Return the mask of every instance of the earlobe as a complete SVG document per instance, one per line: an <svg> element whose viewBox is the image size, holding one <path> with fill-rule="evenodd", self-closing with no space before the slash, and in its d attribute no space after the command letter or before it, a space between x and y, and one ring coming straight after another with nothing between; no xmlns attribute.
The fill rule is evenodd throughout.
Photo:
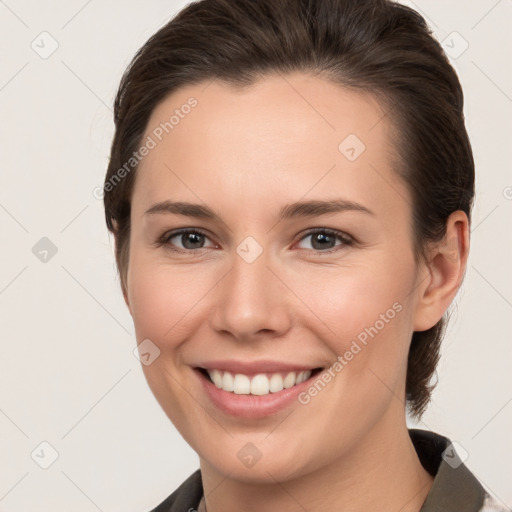
<svg viewBox="0 0 512 512"><path fill-rule="evenodd" d="M443 240L432 245L428 252L428 274L424 285L420 287L421 293L419 297L414 319L414 331L423 331L433 327L442 317L454 299L463 280L469 252L469 224L467 215L459 210L450 215L447 222L446 234Z"/></svg>
<svg viewBox="0 0 512 512"><path fill-rule="evenodd" d="M121 283L121 288L124 300L129 311L131 316L132 314L129 301L127 289L127 282L128 274L127 269L124 276L120 274L124 271L119 268L119 275ZM115 238L115 251L117 254L117 248L119 232L119 225L116 219L112 219L112 223L114 228L114 230L117 235Z"/></svg>
<svg viewBox="0 0 512 512"><path fill-rule="evenodd" d="M121 283L121 287L124 300L127 307L131 316L133 316L131 308L129 295L128 290L128 269L124 268L123 269L119 269L119 276Z"/></svg>
<svg viewBox="0 0 512 512"><path fill-rule="evenodd" d="M124 300L130 313L130 315L132 314L130 306L130 302L129 301L125 283L122 286L122 289Z"/></svg>

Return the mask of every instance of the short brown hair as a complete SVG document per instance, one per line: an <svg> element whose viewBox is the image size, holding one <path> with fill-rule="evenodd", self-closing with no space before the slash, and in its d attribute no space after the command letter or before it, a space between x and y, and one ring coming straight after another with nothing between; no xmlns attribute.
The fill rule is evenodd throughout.
<svg viewBox="0 0 512 512"><path fill-rule="evenodd" d="M271 74L298 71L313 73L344 86L370 92L381 100L396 128L395 146L400 160L397 170L410 190L413 201L414 246L416 258L425 257L426 242L440 241L445 235L448 216L455 210L463 210L470 220L474 191L474 164L471 147L464 123L462 89L454 70L421 16L411 8L386 0L202 0L190 3L155 34L139 49L122 78L114 105L115 130L104 188L105 221L116 241L116 259L122 287L125 293L130 237L130 206L137 165L113 186L112 180L139 147L151 113L164 98L181 87L217 78L240 88ZM440 356L440 345L447 319L446 315L429 330L413 333L408 359L406 397L410 412L420 418L429 402L434 385L430 384Z"/></svg>

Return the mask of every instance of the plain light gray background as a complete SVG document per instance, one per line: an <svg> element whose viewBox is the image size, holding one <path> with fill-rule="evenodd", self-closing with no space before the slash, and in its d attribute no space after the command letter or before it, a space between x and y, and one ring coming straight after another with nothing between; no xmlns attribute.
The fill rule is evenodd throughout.
<svg viewBox="0 0 512 512"><path fill-rule="evenodd" d="M198 467L198 457L181 438L150 393L134 351L134 328L120 291L114 264L113 245L105 226L102 202L93 197L93 190L103 183L113 129L111 106L120 77L136 50L187 2L148 0L142 3L113 0L36 1L0 0L0 47L2 52L0 73L1 149L0 225L2 263L0 267L0 320L2 328L0 367L0 512L60 511L143 511L155 506ZM474 212L471 255L467 273L444 345L433 402L419 427L442 433L458 443L457 449L470 469L498 499L512 507L512 393L511 368L512 291L511 262L512 179L511 168L512 73L508 55L512 46L512 2L508 0L454 1L420 0L405 2L425 14L438 39L445 42L465 90L467 123L476 159L478 197Z"/></svg>

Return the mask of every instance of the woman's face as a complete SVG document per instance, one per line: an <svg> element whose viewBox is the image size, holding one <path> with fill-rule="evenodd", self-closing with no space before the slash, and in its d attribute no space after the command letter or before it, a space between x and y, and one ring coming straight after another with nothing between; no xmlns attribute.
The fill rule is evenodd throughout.
<svg viewBox="0 0 512 512"><path fill-rule="evenodd" d="M150 387L166 414L208 467L240 479L261 482L294 478L357 453L369 435L389 433L404 423L404 400L407 357L412 332L424 323L418 304L427 284L422 268L418 269L413 256L410 195L394 170L389 119L373 98L306 74L269 77L240 92L219 81L184 87L167 98L153 112L143 139L149 149L139 166L132 200L130 249L126 299L135 324L137 343L144 341L143 369ZM198 205L182 210L170 204L178 202Z"/></svg>

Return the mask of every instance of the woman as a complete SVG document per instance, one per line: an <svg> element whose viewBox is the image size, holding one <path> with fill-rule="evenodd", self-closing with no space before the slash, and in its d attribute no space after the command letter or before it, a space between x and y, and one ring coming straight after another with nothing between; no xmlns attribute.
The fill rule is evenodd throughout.
<svg viewBox="0 0 512 512"><path fill-rule="evenodd" d="M204 0L189 5L142 46L123 77L115 103L116 129L104 189L107 226L115 236L117 261L124 297L134 321L139 352L148 384L166 414L200 458L200 469L153 511L256 511L383 510L408 512L500 510L459 457L451 441L436 433L406 427L406 409L419 420L429 402L447 311L461 284L468 259L470 218L474 192L474 161L463 118L463 95L457 76L417 12L385 0Z"/></svg>

